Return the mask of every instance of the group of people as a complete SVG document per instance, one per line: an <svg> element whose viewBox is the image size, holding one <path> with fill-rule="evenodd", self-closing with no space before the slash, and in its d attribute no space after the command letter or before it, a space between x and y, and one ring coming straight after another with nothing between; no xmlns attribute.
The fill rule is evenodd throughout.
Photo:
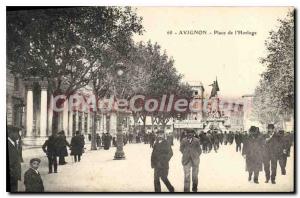
<svg viewBox="0 0 300 198"><path fill-rule="evenodd" d="M235 140L236 146L236 152L241 152L246 160L246 170L249 174L248 181L252 181L252 174L254 183L259 184L258 177L260 171L264 170L266 179L264 183L268 183L271 179L271 184L276 184L277 161L279 163L282 175L286 175L286 169L287 157L290 156L290 150L293 143L293 134L279 130L275 130L274 124L269 124L267 133L261 133L258 127L251 126L248 133L246 132L228 132L223 133L215 130L211 130L206 133L201 131L198 135L193 129L185 130L180 137L176 136L180 141L180 151L182 154L182 162L184 173L184 192L189 192L191 187L190 182L192 175L192 191L197 193L198 187L198 177L200 158L201 153L208 153L213 149L217 152L220 145L231 145ZM156 139L151 156L151 166L154 170L154 186L155 192L160 192L161 190L160 180L162 180L170 192L174 192L174 188L168 179L169 162L173 155L172 146L170 142L162 130L156 131Z"/></svg>
<svg viewBox="0 0 300 198"><path fill-rule="evenodd" d="M12 192L18 192L18 181L21 181L21 163L23 162L22 155L22 149L20 149L22 143L20 140L19 128L12 126L7 126L7 137L8 135L7 144L8 159L7 164L8 168L7 175L8 180L7 191ZM30 167L24 174L24 183L26 192L44 192L44 187L42 179L38 170L39 165L41 160L37 158L34 158L29 161Z"/></svg>
<svg viewBox="0 0 300 198"><path fill-rule="evenodd" d="M57 173L57 169L58 165L62 165L66 164L65 157L68 156L68 152L67 147L69 147L71 151L70 155L74 157L74 161L76 162L80 162L82 154L84 153L84 144L85 146L84 136L78 131L76 131L72 138L70 144L67 140L64 131L61 131L57 133L54 133L50 136L48 138L44 143L42 147L43 151L46 153L48 160L49 174L54 173L52 172ZM57 158L59 158L59 163L57 163Z"/></svg>
<svg viewBox="0 0 300 198"><path fill-rule="evenodd" d="M286 175L286 169L287 157L290 156L290 150L293 143L293 135L289 133L286 133L282 130L276 130L273 124L269 124L267 128L267 133L263 134L260 131L258 127L252 126L249 131L249 134L245 137L243 145L242 154L246 160L246 170L249 174L248 179L250 182L252 179L252 175L254 175L253 178L254 183L258 184L259 183L258 179L260 171L264 170L265 174L265 183L271 182L272 184L276 184L276 180L277 164L279 163L282 175Z"/></svg>
<svg viewBox="0 0 300 198"><path fill-rule="evenodd" d="M192 191L197 193L198 187L198 176L200 160L200 156L202 152L200 140L195 136L195 132L192 130L186 130L186 136L182 138L180 145L180 151L182 154L182 159L181 161L183 166L184 172L184 192L190 192L190 183L191 171L192 173ZM173 154L171 143L168 139L165 138L164 131L160 130L157 133L157 137L153 147L153 150L151 156L151 166L154 170L154 186L155 192L161 192L160 180L162 180L170 192L174 192L175 189L168 179L169 166L169 162Z"/></svg>
<svg viewBox="0 0 300 198"><path fill-rule="evenodd" d="M231 145L235 140L236 146L236 151L241 153L246 162L246 171L248 171L248 181L253 179L254 183L258 184L259 171L265 170L265 184L271 181L272 185L276 183L277 161L279 164L282 175L286 175L286 171L287 157L290 156L290 150L293 143L293 134L280 130L276 130L273 124L269 124L266 133L261 133L258 127L251 126L248 132L229 132L222 133L221 131L211 130L206 133L202 131L198 134L192 129L185 130L180 137L174 136L180 140L180 151L182 154L182 158L181 162L184 170L184 192L189 192L191 187L191 179L192 181L192 192L198 192L198 176L201 153L209 153L213 148L216 153L221 145ZM165 134L163 130L158 130L156 134L153 132L141 137L145 144L149 144L153 148L151 156L151 166L154 170L154 188L156 193L161 191L160 179L162 180L170 192L176 191L168 179L169 166L169 162L173 155L172 147L173 143L173 134ZM72 136L70 144L67 140L63 130L50 136L45 142L42 147L47 156L48 160L49 174L57 172L57 166L66 164L65 158L68 154L67 147L71 150L70 155L74 156L74 161L79 163L84 152L84 144L85 146L84 136L78 131ZM10 185L8 186L10 192L17 192L18 188L18 180L21 180L21 167L22 157L20 147L21 142L18 128L12 127L8 127L8 133L9 179ZM38 170L41 160L37 158L32 158L29 163L30 167L24 175L25 192L44 192L44 187L43 182ZM108 133L104 133L100 139L97 134L97 146L102 146L107 150L111 146L113 137ZM125 134L122 137L125 145L130 137Z"/></svg>
<svg viewBox="0 0 300 198"><path fill-rule="evenodd" d="M114 137L108 132L104 133L102 133L101 137L97 132L96 137L96 144L98 148L104 147L104 150L109 150L112 145L116 147L116 137ZM127 133L123 133L123 145L126 145L128 143L128 139L130 143L129 135ZM91 137L89 134L89 141L91 141Z"/></svg>

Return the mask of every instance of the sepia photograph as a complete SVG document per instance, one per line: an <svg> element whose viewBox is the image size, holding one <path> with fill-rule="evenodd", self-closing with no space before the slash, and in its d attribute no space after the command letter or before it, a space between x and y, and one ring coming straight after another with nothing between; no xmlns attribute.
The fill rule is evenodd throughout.
<svg viewBox="0 0 300 198"><path fill-rule="evenodd" d="M56 192L85 193L116 193L120 192L143 193L206 193L275 192L294 193L296 180L295 111L295 8L291 6L279 7L262 7L138 6L26 7L6 6L6 191L12 193L52 193Z"/></svg>

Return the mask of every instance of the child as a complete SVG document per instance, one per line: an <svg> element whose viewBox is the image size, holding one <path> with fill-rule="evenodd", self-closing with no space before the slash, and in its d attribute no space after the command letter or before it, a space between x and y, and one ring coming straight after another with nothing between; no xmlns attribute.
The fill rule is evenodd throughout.
<svg viewBox="0 0 300 198"><path fill-rule="evenodd" d="M34 158L30 160L30 168L26 171L24 176L25 192L44 192L44 188L42 179L39 172L38 171L39 165L41 161L41 160L37 158Z"/></svg>

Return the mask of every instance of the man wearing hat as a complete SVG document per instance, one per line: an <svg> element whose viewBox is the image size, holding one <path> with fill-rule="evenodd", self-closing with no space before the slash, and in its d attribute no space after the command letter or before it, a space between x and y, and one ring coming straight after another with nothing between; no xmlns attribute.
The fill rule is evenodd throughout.
<svg viewBox="0 0 300 198"><path fill-rule="evenodd" d="M263 139L260 137L259 132L259 128L254 126L251 126L249 130L249 136L245 141L242 152L242 154L246 159L246 171L248 171L249 172L248 181L251 181L253 173L254 173L254 180L253 178L254 183L258 184L259 182L258 181L259 171L262 171L262 163L263 157L261 153L262 153L263 143Z"/></svg>
<svg viewBox="0 0 300 198"><path fill-rule="evenodd" d="M272 184L276 184L276 182L277 162L282 159L283 156L286 151L285 151L283 135L283 131L281 130L280 130L276 133L274 129L274 125L270 124L269 124L267 128L268 128L268 133L265 138L265 145L264 168L266 177L266 181L264 182L268 183L271 178L271 180ZM285 170L284 168L282 173L283 175L285 174ZM270 167L271 169L271 176L270 173ZM284 163L281 164L284 165ZM280 163L282 162L281 160Z"/></svg>
<svg viewBox="0 0 300 198"><path fill-rule="evenodd" d="M154 184L155 192L161 192L160 178L162 180L170 192L174 192L174 187L173 187L168 179L169 163L169 161L173 155L172 149L170 143L165 139L164 134L165 136L164 131L161 130L157 131L157 139L155 143L154 144L152 153L151 158L151 167L154 168Z"/></svg>
<svg viewBox="0 0 300 198"><path fill-rule="evenodd" d="M21 160L20 155L18 149L17 141L19 138L19 129L15 127L11 126L7 126L7 130L8 138L7 143L8 161L9 165L8 163L9 171L8 170L9 175L9 184L11 184L7 186L8 188L7 190L10 192L17 192L18 190L18 180L21 180Z"/></svg>
<svg viewBox="0 0 300 198"><path fill-rule="evenodd" d="M276 153L277 151L278 153L278 140L276 137L274 124L268 124L267 129L267 134L263 137L265 138L263 155L264 155L263 162L266 180L265 183L268 183L271 178L272 185L273 184L277 183L275 182L277 167L277 163L278 157Z"/></svg>
<svg viewBox="0 0 300 198"><path fill-rule="evenodd" d="M25 192L44 192L44 188L42 179L38 170L41 160L38 158L34 158L30 160L30 168L25 172L24 177Z"/></svg>
<svg viewBox="0 0 300 198"><path fill-rule="evenodd" d="M193 192L197 192L198 182L198 177L200 158L201 152L200 142L198 138L194 137L194 130L187 130L187 137L186 137L181 141L180 150L182 154L182 163L184 170L184 192L190 192L190 174L192 168L192 183L193 181L192 190Z"/></svg>
<svg viewBox="0 0 300 198"><path fill-rule="evenodd" d="M57 145L58 139L56 134L52 134L52 135L48 137L48 138L44 143L42 147L43 151L46 153L48 160L48 164L49 172L47 173L51 174L53 171L54 168L54 173L57 173L57 162L58 150Z"/></svg>

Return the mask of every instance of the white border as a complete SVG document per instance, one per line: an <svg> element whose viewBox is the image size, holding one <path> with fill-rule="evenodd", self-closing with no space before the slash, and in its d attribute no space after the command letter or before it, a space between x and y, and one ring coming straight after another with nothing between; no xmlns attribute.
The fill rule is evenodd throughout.
<svg viewBox="0 0 300 198"><path fill-rule="evenodd" d="M5 175L6 167L6 151L5 153L6 138L5 132L6 122L6 74L5 70L6 66L6 35L5 31L6 17L6 6L74 6L85 5L94 6L107 5L122 6L126 5L137 6L294 6L299 9L300 0L239 0L241 1L233 0L183 0L174 0L170 1L164 0L153 0L149 1L145 0L132 0L128 1L124 0L55 0L48 1L34 0L19 1L15 0L5 0L0 2L0 17L1 29L0 33L1 37L0 50L1 58L0 87L1 88L0 95L0 109L2 110L0 114L0 121L1 137L0 139L2 163L0 164L1 176L1 196L6 197L11 196L6 191L6 173ZM202 196L216 197L216 194L212 195L200 194L198 196ZM62 195L55 194L56 197L73 196L73 195ZM297 124L299 120L299 108L297 108ZM101 194L100 197L108 197L112 195ZM264 194L254 195L258 197L264 197ZM161 197L164 195L153 195L155 194L149 196ZM132 195L124 194L119 195L128 197ZM299 27L299 20L297 20L297 27ZM299 86L297 86L297 93L299 93ZM296 142L299 143L299 134ZM281 195L282 197L286 197L290 195ZM299 70L298 68L297 73L299 79ZM21 197L25 195L13 196L16 197ZM296 58L299 60L298 52ZM243 196L241 193L236 196ZM297 168L297 174L300 171ZM297 31L297 37L299 32ZM299 173L297 178L299 179ZM88 194L83 196L87 196Z"/></svg>

